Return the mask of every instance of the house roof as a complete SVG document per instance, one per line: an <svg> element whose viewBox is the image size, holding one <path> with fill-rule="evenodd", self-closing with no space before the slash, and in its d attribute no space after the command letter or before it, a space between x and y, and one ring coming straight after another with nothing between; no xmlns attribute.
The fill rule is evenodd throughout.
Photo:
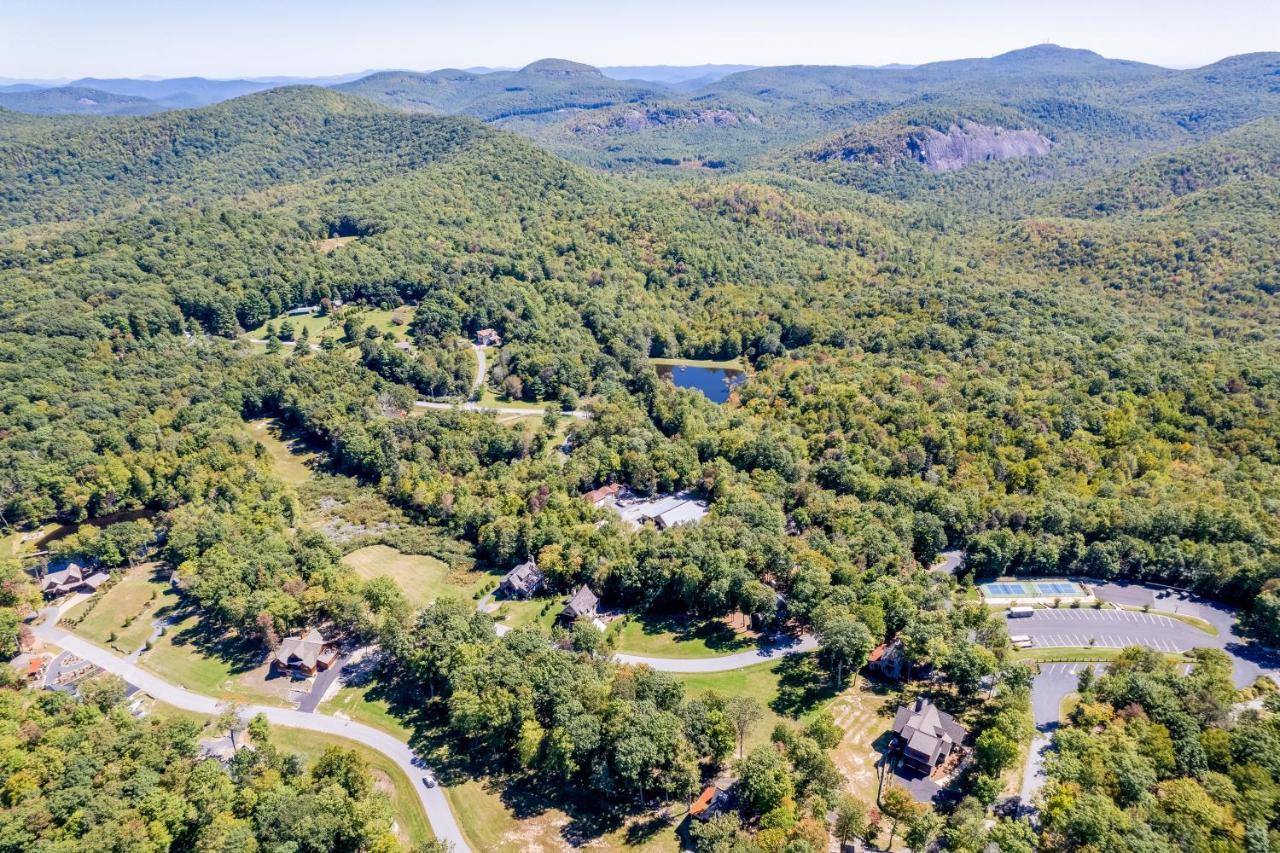
<svg viewBox="0 0 1280 853"><path fill-rule="evenodd" d="M693 523L702 519L707 513L706 505L699 501L686 501L657 515L656 520L662 528L667 529L684 524Z"/></svg>
<svg viewBox="0 0 1280 853"><path fill-rule="evenodd" d="M901 640L896 639L892 641L878 645L868 656L868 663L875 663L883 660L887 661L892 659L901 654L902 648Z"/></svg>
<svg viewBox="0 0 1280 853"><path fill-rule="evenodd" d="M950 715L940 710L930 701L921 697L910 705L900 707L895 715L894 730L906 743L906 750L931 763L940 756L950 752L953 747L961 743L967 735L967 730Z"/></svg>
<svg viewBox="0 0 1280 853"><path fill-rule="evenodd" d="M622 489L621 485L616 483L599 487L588 492L583 495L584 500L591 504L596 505L610 497L616 496Z"/></svg>
<svg viewBox="0 0 1280 853"><path fill-rule="evenodd" d="M45 590L64 586L69 583L79 583L84 577L84 570L79 564L72 562L62 569L57 571L47 573L41 580L41 589Z"/></svg>
<svg viewBox="0 0 1280 853"><path fill-rule="evenodd" d="M575 618L580 615L594 612L598 604L598 597L586 585L582 585L568 600L563 611L564 614Z"/></svg>
<svg viewBox="0 0 1280 853"><path fill-rule="evenodd" d="M545 575L537 566L535 560L531 559L514 567L503 578L502 583L522 592L528 593L533 591L543 584Z"/></svg>
<svg viewBox="0 0 1280 853"><path fill-rule="evenodd" d="M325 639L317 629L310 629L301 636L286 637L276 652L275 660L285 666L300 664L308 668L314 668L318 662L331 662L336 655L336 650L331 642Z"/></svg>
<svg viewBox="0 0 1280 853"><path fill-rule="evenodd" d="M695 816L708 809L720 790L714 785L709 785L703 791L699 797L689 809L689 813Z"/></svg>
<svg viewBox="0 0 1280 853"><path fill-rule="evenodd" d="M105 572L97 572L85 578L82 583L96 590L110 579L110 575Z"/></svg>
<svg viewBox="0 0 1280 853"><path fill-rule="evenodd" d="M9 664L14 670L27 677L38 674L44 670L50 659L47 655L34 655L27 653L22 653L10 660Z"/></svg>

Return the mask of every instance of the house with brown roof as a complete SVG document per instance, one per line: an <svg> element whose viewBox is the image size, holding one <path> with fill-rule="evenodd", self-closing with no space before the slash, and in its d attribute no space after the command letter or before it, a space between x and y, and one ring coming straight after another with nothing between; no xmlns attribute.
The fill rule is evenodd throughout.
<svg viewBox="0 0 1280 853"><path fill-rule="evenodd" d="M76 592L93 593L111 578L107 572L91 572L73 561L61 570L48 573L40 578L40 589L45 598L52 599L70 593Z"/></svg>
<svg viewBox="0 0 1280 853"><path fill-rule="evenodd" d="M608 504L611 499L615 499L622 489L620 484L614 483L597 488L585 493L582 497L585 501L593 506L599 507Z"/></svg>
<svg viewBox="0 0 1280 853"><path fill-rule="evenodd" d="M35 655L27 653L21 653L9 661L9 665L26 683L38 684L42 683L47 668L51 658L49 655Z"/></svg>
<svg viewBox="0 0 1280 853"><path fill-rule="evenodd" d="M734 797L733 790L736 780L729 777L721 777L714 780L703 791L690 807L689 812L690 817L702 821L706 821L717 815L730 810L734 805Z"/></svg>
<svg viewBox="0 0 1280 853"><path fill-rule="evenodd" d="M908 677L910 673L910 664L908 660L901 640L896 639L888 643L880 644L869 654L867 667L872 671L891 680L900 681Z"/></svg>
<svg viewBox="0 0 1280 853"><path fill-rule="evenodd" d="M485 346L493 346L497 347L502 345L502 339L498 332L492 328L479 329L475 334L475 341L478 345Z"/></svg>
<svg viewBox="0 0 1280 853"><path fill-rule="evenodd" d="M273 663L277 668L295 677L308 677L329 668L338 657L338 644L326 639L317 629L310 629L300 636L286 637L274 654Z"/></svg>
<svg viewBox="0 0 1280 853"><path fill-rule="evenodd" d="M537 566L535 560L529 559L509 571L503 578L498 587L498 592L509 598L528 599L542 587L545 581L545 575Z"/></svg>
<svg viewBox="0 0 1280 853"><path fill-rule="evenodd" d="M565 622L571 623L581 618L594 619L597 614L599 599L586 585L582 585L566 602L565 606L559 615L559 619Z"/></svg>
<svg viewBox="0 0 1280 853"><path fill-rule="evenodd" d="M930 775L954 751L959 748L969 733L952 716L940 710L928 699L920 697L910 704L899 708L894 720L895 745L905 763L911 768Z"/></svg>

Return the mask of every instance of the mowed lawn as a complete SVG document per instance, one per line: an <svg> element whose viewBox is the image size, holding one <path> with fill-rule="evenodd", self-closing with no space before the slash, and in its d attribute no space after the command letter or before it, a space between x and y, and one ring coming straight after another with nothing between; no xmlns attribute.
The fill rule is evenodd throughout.
<svg viewBox="0 0 1280 853"><path fill-rule="evenodd" d="M719 620L691 621L678 618L660 618L632 615L616 634L616 651L654 657L689 658L713 657L747 650L756 646L753 637Z"/></svg>
<svg viewBox="0 0 1280 853"><path fill-rule="evenodd" d="M628 820L621 828L599 836L580 840L570 827L573 819L562 810L518 797L524 817L517 816L508 805L501 792L482 779L470 779L444 788L450 807L473 850L489 853L523 853L527 851L569 851L583 847L599 851L626 851L630 853L675 853L681 849L676 829L686 806L682 803L671 804L670 809L676 816L671 824L641 828L645 820L644 815Z"/></svg>
<svg viewBox="0 0 1280 853"><path fill-rule="evenodd" d="M343 685L332 697L320 705L319 712L343 717L375 727L401 740L408 742L411 737L411 732L391 710L388 702L383 699L373 698L372 693L376 692L377 685L359 686L349 686Z"/></svg>
<svg viewBox="0 0 1280 853"><path fill-rule="evenodd" d="M278 421L271 419L260 419L248 423L250 435L264 446L270 459L273 472L282 480L296 486L308 480L312 475L312 464L317 454L306 447L304 443L297 439L285 436Z"/></svg>
<svg viewBox="0 0 1280 853"><path fill-rule="evenodd" d="M875 803L878 789L877 764L888 741L892 722L892 713L897 707L896 694L891 692L877 693L870 690L870 684L864 679L859 679L859 687L846 689L827 706L836 723L845 733L841 742L833 752L832 757L846 781L849 792L870 805Z"/></svg>
<svg viewBox="0 0 1280 853"><path fill-rule="evenodd" d="M153 633L153 620L171 612L181 599L168 580L167 575L154 564L143 564L121 575L108 590L71 611L66 618L69 623L74 621L79 613L87 613L74 629L78 635L127 655L142 647Z"/></svg>
<svg viewBox="0 0 1280 853"><path fill-rule="evenodd" d="M267 681L266 652L255 643L240 642L233 637L212 637L202 631L198 616L192 615L171 626L139 660L140 666L178 685L195 692L221 699L289 707L288 697L289 681L281 677Z"/></svg>
<svg viewBox="0 0 1280 853"><path fill-rule="evenodd" d="M772 706L780 694L780 668L782 660L767 662L740 669L711 673L689 674L674 674L675 678L685 686L686 695L690 697L701 696L713 692L725 698L741 695L751 696L758 700L765 710L762 718L752 729L745 740L744 751L748 752L756 746L767 743L774 727L785 719Z"/></svg>
<svg viewBox="0 0 1280 853"><path fill-rule="evenodd" d="M257 340L265 338L267 326L272 326L278 332L285 321L291 323L295 332L295 340L300 336L304 328L308 330L310 342L318 344L324 336L341 340L344 335L344 322L347 314L343 313L339 316L331 315L322 316L306 315L291 317L283 316L272 319L245 333L250 339ZM406 338L407 325L413 316L413 309L407 306L391 310L362 310L355 314L366 326L373 326L397 339ZM403 320L403 324L398 325L394 322L397 317Z"/></svg>
<svg viewBox="0 0 1280 853"><path fill-rule="evenodd" d="M366 581L379 577L389 577L400 587L411 605L418 608L440 597L471 598L484 580L483 576L467 577L467 583L457 583L449 578L449 568L443 561L428 555L405 554L389 546L379 544L364 547L351 552L342 558L343 563L354 570L357 575Z"/></svg>
<svg viewBox="0 0 1280 853"><path fill-rule="evenodd" d="M537 598L526 601L501 601L498 615L504 617L499 620L505 625L514 629L534 624L540 625L549 631L554 625L559 614L563 609L563 597L555 598Z"/></svg>

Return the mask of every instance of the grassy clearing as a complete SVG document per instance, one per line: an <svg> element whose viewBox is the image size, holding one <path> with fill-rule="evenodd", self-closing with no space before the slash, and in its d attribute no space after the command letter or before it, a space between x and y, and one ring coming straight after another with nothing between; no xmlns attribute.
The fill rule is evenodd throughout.
<svg viewBox="0 0 1280 853"><path fill-rule="evenodd" d="M545 412L546 407L551 404L546 402L538 403L532 403L519 400L500 399L488 385L482 387L477 401L479 405L487 407L525 409L537 413Z"/></svg>
<svg viewBox="0 0 1280 853"><path fill-rule="evenodd" d="M1211 636L1217 636L1219 632L1216 626L1206 620L1189 614L1125 605L1114 605L1119 609L1136 612L1148 613L1154 615L1162 616L1182 622L1198 629Z"/></svg>
<svg viewBox="0 0 1280 853"><path fill-rule="evenodd" d="M650 364L657 365L699 367L715 369L743 370L741 359L718 360L669 358L650 358Z"/></svg>
<svg viewBox="0 0 1280 853"><path fill-rule="evenodd" d="M341 340L344 335L343 325L347 316L357 316L368 326L373 326L397 339L404 339L413 314L413 308L405 306L392 310L345 308L333 314L323 316L307 315L293 317L283 316L274 318L259 326L246 331L246 336L252 339L264 339L267 335L267 327L271 326L278 331L284 322L292 323L296 336L300 336L304 328L308 330L310 342L318 344L325 337ZM403 320L403 324L396 324L396 318Z"/></svg>
<svg viewBox="0 0 1280 853"><path fill-rule="evenodd" d="M1063 662L1108 662L1116 659L1124 649L1105 647L1060 647L1058 648L1036 648L1015 650L1012 655L1014 660L1046 663ZM1190 659L1181 654L1163 654L1164 659L1177 663L1184 662Z"/></svg>
<svg viewBox="0 0 1280 853"><path fill-rule="evenodd" d="M862 680L859 688L848 688L831 702L829 708L836 722L846 734L831 756L847 782L849 793L869 804L875 803L878 789L877 765L888 744L893 709L897 706L897 694L887 690L879 693L870 691L870 683Z"/></svg>
<svg viewBox="0 0 1280 853"><path fill-rule="evenodd" d="M359 239L358 236L345 236L328 238L317 242L317 250L324 254L327 254L342 246L349 244Z"/></svg>
<svg viewBox="0 0 1280 853"><path fill-rule="evenodd" d="M633 654L656 657L687 658L715 657L754 648L755 643L751 637L732 628L720 620L691 621L683 618L660 618L632 615L616 634L618 651Z"/></svg>
<svg viewBox="0 0 1280 853"><path fill-rule="evenodd" d="M298 485L310 479L312 475L312 465L317 457L316 453L308 449L300 438L285 435L278 421L271 419L262 419L249 422L248 426L251 436L264 446L270 459L273 472L282 480L293 485Z"/></svg>
<svg viewBox="0 0 1280 853"><path fill-rule="evenodd" d="M31 553L37 550L36 543L58 530L59 524L49 523L29 531L15 530L10 533L0 537L0 557L15 556L20 556Z"/></svg>
<svg viewBox="0 0 1280 853"><path fill-rule="evenodd" d="M88 611L84 618L74 629L78 635L127 655L143 646L153 632L152 620L171 612L180 602L179 595L154 564L145 564L125 573L95 603L91 600L80 605L68 614L68 620L74 620L78 612Z"/></svg>
<svg viewBox="0 0 1280 853"><path fill-rule="evenodd" d="M169 627L149 651L143 654L139 661L141 667L192 691L222 699L287 706L288 680L281 678L274 679L267 685L266 657L259 644L226 635L214 636L202 628L198 616L192 615Z"/></svg>
<svg viewBox="0 0 1280 853"><path fill-rule="evenodd" d="M401 740L408 742L411 738L412 733L390 709L390 704L384 699L374 698L373 694L378 690L376 685L342 686L332 698L322 703L318 711L322 713L338 715L379 729Z"/></svg>
<svg viewBox="0 0 1280 853"><path fill-rule="evenodd" d="M486 780L471 779L444 788L450 807L472 848L490 853L522 853L526 851L566 851L582 846L598 851L627 851L631 853L675 853L682 848L675 831L677 823L648 825L644 815L628 820L621 828L581 841L573 829L571 816L548 804L520 799L519 806L522 816L518 818L501 790L497 790ZM671 810L679 815L684 809L684 804L672 804Z"/></svg>
<svg viewBox="0 0 1280 853"><path fill-rule="evenodd" d="M557 616L563 608L559 599L538 598L527 601L502 601L498 613L499 621L512 628L518 628L538 623L549 631L554 624ZM549 602L551 606L544 614L543 610Z"/></svg>
<svg viewBox="0 0 1280 853"><path fill-rule="evenodd" d="M280 748L298 754L309 767L328 747L337 746L354 751L369 764L379 784L379 789L389 796L391 807L401 831L413 845L435 838L414 786L422 782L410 778L388 757L360 742L306 730L272 726L272 740Z"/></svg>
<svg viewBox="0 0 1280 853"><path fill-rule="evenodd" d="M433 600L443 597L468 598L474 594L484 579L479 577L463 585L450 579L448 566L437 558L426 555L405 554L389 546L379 544L363 547L344 556L342 562L354 570L364 581L379 577L390 577L401 589L412 606L420 607Z"/></svg>

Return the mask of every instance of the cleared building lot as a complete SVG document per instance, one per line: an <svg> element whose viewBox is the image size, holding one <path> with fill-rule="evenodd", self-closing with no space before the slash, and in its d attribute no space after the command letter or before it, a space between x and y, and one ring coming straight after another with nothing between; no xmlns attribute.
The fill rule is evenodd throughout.
<svg viewBox="0 0 1280 853"><path fill-rule="evenodd" d="M1042 609L1033 611L1032 616L1008 619L1009 633L1030 636L1033 648L1089 647L1116 648L1138 645L1167 653L1184 652L1196 647L1221 646L1214 637L1186 623L1158 614L1119 610L1078 609Z"/></svg>

